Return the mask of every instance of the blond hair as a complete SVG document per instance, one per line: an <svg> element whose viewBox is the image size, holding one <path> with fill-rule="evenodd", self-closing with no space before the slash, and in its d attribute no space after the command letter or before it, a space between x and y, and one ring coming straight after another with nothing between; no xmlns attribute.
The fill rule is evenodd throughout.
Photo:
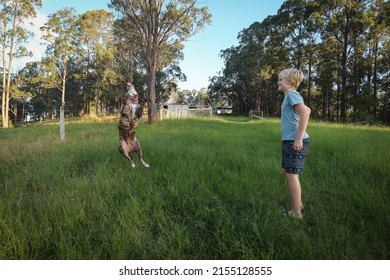
<svg viewBox="0 0 390 280"><path fill-rule="evenodd" d="M297 89L301 82L303 81L304 77L302 71L294 68L287 68L289 69L285 69L280 72L279 75L280 78L284 78L290 85L296 89Z"/></svg>

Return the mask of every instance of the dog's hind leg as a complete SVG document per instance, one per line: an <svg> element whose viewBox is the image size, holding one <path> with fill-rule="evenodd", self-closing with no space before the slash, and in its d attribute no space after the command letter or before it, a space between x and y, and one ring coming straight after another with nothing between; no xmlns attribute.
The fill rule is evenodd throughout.
<svg viewBox="0 0 390 280"><path fill-rule="evenodd" d="M136 166L134 161L132 157L130 156L128 157L130 164L130 165L132 168L136 168L134 167Z"/></svg>
<svg viewBox="0 0 390 280"><path fill-rule="evenodd" d="M147 163L146 163L142 157L140 157L140 160L143 165L145 168L149 168L151 166Z"/></svg>
<svg viewBox="0 0 390 280"><path fill-rule="evenodd" d="M144 161L143 157L143 153L142 148L138 140L136 138L134 139L135 145L135 151L138 155L141 162L145 168L149 168L150 167L148 163Z"/></svg>
<svg viewBox="0 0 390 280"><path fill-rule="evenodd" d="M126 148L126 144L121 141L120 140L118 147L119 152L126 158L129 160L130 164L130 165L133 169L135 166L135 164L133 158L131 156L131 151L130 151Z"/></svg>

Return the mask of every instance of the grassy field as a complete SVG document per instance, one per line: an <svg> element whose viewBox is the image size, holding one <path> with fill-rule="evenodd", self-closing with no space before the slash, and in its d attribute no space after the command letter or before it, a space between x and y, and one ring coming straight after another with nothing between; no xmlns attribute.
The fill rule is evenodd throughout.
<svg viewBox="0 0 390 280"><path fill-rule="evenodd" d="M59 126L45 126L0 130L0 259L270 259L390 259L390 169L390 129L334 125L311 122L308 129L312 142L307 167L301 178L305 216L302 221L282 216L280 211L289 207L288 189L280 169L280 124L278 120L249 121L242 118L167 120L154 125L143 124L138 128L137 136L143 146L145 159L152 167L145 170L136 157L136 169L131 169L128 163L117 151L117 128L115 122L68 124L66 128L67 138L65 143L59 142Z"/></svg>

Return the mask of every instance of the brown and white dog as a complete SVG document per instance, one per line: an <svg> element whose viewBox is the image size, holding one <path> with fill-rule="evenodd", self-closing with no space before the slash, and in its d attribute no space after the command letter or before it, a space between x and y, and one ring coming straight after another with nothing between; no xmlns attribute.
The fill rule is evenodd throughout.
<svg viewBox="0 0 390 280"><path fill-rule="evenodd" d="M135 135L136 130L138 126L139 120L142 116L143 112L143 106L139 104L136 108L134 113L134 106L130 105L124 97L121 101L120 115L121 114L118 125L119 135L119 140L118 147L119 151L123 156L129 160L131 167L135 168L135 163L131 155L133 152L137 153L140 160L144 167L148 168L149 164L144 161L143 156L143 152L140 144Z"/></svg>

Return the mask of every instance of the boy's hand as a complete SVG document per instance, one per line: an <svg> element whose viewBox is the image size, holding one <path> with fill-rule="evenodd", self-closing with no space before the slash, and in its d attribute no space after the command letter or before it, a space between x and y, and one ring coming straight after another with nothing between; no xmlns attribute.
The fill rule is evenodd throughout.
<svg viewBox="0 0 390 280"><path fill-rule="evenodd" d="M300 151L303 147L303 141L299 139L296 139L293 144L293 149L297 151Z"/></svg>

